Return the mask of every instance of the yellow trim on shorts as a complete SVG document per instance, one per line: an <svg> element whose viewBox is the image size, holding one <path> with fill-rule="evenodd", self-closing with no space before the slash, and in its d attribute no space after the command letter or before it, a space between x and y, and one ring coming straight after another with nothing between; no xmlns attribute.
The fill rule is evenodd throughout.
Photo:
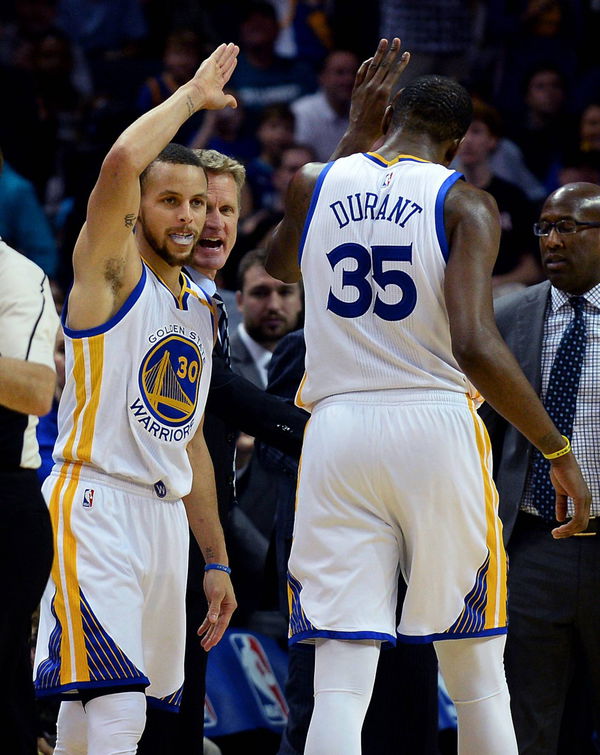
<svg viewBox="0 0 600 755"><path fill-rule="evenodd" d="M71 513L79 481L81 465L64 464L56 481L50 499L50 512L53 528L55 553L52 569L52 578L56 586L56 592L54 605L58 620L62 629L60 654L61 658L60 675L60 685L90 680L80 603L79 584L77 573L77 542L71 527Z"/></svg>
<svg viewBox="0 0 600 755"><path fill-rule="evenodd" d="M297 390L294 402L297 407L301 408L306 409L306 405L303 401L301 395L305 384L307 379L307 373L305 369L301 381Z"/></svg>
<svg viewBox="0 0 600 755"><path fill-rule="evenodd" d="M488 463L491 459L491 445L486 428L476 411L474 401L468 396L469 408L472 414L476 441L480 459L482 479L484 487L486 523L486 545L490 555L490 560L486 578L487 596L484 630L505 626L507 619L506 611L507 593L507 569L506 556L502 536L502 524L497 515L498 505L498 494L489 469Z"/></svg>

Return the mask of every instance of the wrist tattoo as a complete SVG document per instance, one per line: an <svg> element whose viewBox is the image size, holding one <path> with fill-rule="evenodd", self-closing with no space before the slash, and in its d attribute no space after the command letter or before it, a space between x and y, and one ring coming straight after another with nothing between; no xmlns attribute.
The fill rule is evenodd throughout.
<svg viewBox="0 0 600 755"><path fill-rule="evenodd" d="M188 117L192 115L194 113L195 109L194 104L190 96L188 95L186 99L186 103L188 110Z"/></svg>
<svg viewBox="0 0 600 755"><path fill-rule="evenodd" d="M124 218L125 227L129 228L133 228L136 219L136 215L132 213L128 213Z"/></svg>

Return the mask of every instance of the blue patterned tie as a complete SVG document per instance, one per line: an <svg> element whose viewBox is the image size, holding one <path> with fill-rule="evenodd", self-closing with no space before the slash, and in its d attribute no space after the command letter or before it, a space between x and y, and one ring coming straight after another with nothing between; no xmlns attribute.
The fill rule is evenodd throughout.
<svg viewBox="0 0 600 755"><path fill-rule="evenodd" d="M218 335L225 363L227 367L231 366L230 344L228 326L228 317L224 302L221 296L218 292L214 292L213 297L217 304L218 314Z"/></svg>
<svg viewBox="0 0 600 755"><path fill-rule="evenodd" d="M574 311L574 317L565 330L560 342L551 368L546 397L544 403L545 407L561 434L571 439L579 384L586 344L586 326L582 311L586 300L580 296L574 296L568 300ZM533 503L542 518L550 522L555 522L555 492L549 477L550 461L544 458L538 450L534 449L532 476Z"/></svg>

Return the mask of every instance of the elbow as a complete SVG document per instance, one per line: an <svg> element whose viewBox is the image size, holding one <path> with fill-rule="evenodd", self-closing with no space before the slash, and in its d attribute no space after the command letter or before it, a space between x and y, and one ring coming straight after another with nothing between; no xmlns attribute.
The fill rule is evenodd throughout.
<svg viewBox="0 0 600 755"><path fill-rule="evenodd" d="M137 150L135 145L120 137L111 148L104 159L102 164L101 173L117 178L121 178L132 174L139 175L144 169L146 165L139 165L140 161L137 157Z"/></svg>
<svg viewBox="0 0 600 755"><path fill-rule="evenodd" d="M56 387L56 374L48 368L44 368L44 374L40 376L36 388L35 393L32 397L31 407L29 413L40 417L49 413L52 408Z"/></svg>

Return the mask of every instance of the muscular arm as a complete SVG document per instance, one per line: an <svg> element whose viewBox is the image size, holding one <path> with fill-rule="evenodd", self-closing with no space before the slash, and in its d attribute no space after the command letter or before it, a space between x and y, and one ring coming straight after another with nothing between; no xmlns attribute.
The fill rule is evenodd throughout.
<svg viewBox="0 0 600 755"><path fill-rule="evenodd" d="M0 404L12 410L27 414L42 416L50 411L56 383L56 374L51 368L45 365L16 358L1 356L0 361Z"/></svg>
<svg viewBox="0 0 600 755"><path fill-rule="evenodd" d="M297 282L301 276L298 253L304 225L317 179L324 165L320 163L309 163L298 170L288 188L285 201L285 216L276 228L267 244L268 257L265 266L268 273L277 279L287 283Z"/></svg>
<svg viewBox="0 0 600 755"><path fill-rule="evenodd" d="M141 263L133 235L133 229L139 211L140 197L139 177L147 166L170 141L182 124L198 109L216 109L235 104L234 98L223 94L222 87L228 80L235 66L237 53L236 45L221 45L200 67L192 79L181 87L164 102L143 115L124 131L111 148L102 165L98 179L89 199L85 224L76 243L73 259L74 271L74 285L69 298L69 325L78 329L94 327L104 323L118 310L138 281L141 270ZM88 306L93 297L94 307Z"/></svg>
<svg viewBox="0 0 600 755"><path fill-rule="evenodd" d="M206 563L216 563L228 565L228 560L223 532L218 515L216 491L212 464L201 426L188 446L187 450L193 472L193 482L191 492L183 499L190 527L200 547ZM204 577L204 588L209 606L207 616L198 631L199 636L203 634L202 645L206 651L218 643L228 625L236 605L233 589L228 573L217 570L208 570Z"/></svg>
<svg viewBox="0 0 600 755"><path fill-rule="evenodd" d="M491 273L497 254L500 230L496 203L490 195L466 183L457 182L448 194L445 206L445 223L450 245L450 256L446 272L445 293L454 355L462 370L495 410L514 426L543 453L552 453L564 447L564 441L548 415L534 390L523 374L516 360L498 332L493 315L491 284ZM589 510L589 493L572 454L567 454L551 463L558 495L557 512L566 511L566 494L573 496L577 513L570 522L554 531L555 536L568 536L586 527Z"/></svg>
<svg viewBox="0 0 600 755"><path fill-rule="evenodd" d="M374 56L363 62L356 76L352 97L348 128L330 159L334 160L369 148L382 134L383 117L391 95L410 59L409 53L400 53L401 41L395 37L390 45L386 39L380 40ZM288 283L296 282L301 278L298 253L304 225L317 178L323 168L323 164L311 163L300 169L291 182L286 196L284 217L267 243L268 253L266 268L271 276Z"/></svg>

